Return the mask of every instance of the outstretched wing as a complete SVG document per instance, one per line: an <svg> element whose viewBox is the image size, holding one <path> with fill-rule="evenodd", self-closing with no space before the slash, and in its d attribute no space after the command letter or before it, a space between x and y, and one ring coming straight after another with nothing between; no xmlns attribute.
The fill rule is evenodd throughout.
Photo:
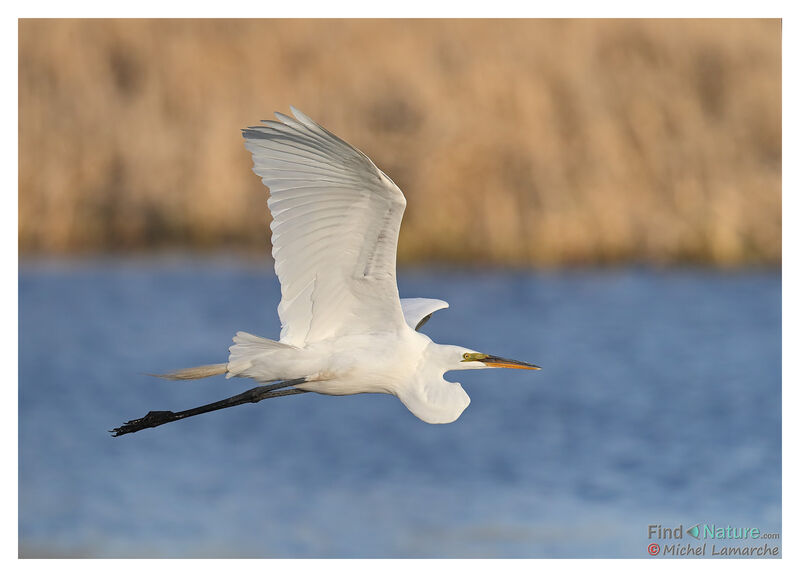
<svg viewBox="0 0 800 577"><path fill-rule="evenodd" d="M400 301L404 317L407 324L413 329L419 331L422 326L428 321L433 313L441 309L448 308L449 304L445 301L437 299L421 298L402 298Z"/></svg>
<svg viewBox="0 0 800 577"><path fill-rule="evenodd" d="M276 112L277 121L263 121L263 125L243 129L245 145L252 154L255 172L270 190L268 205L272 215L272 252L281 286L282 298L278 310L282 325L281 342L299 346L341 335L397 329L405 324L396 285L396 245L406 201L401 191L367 156L326 130L293 107L294 119Z"/></svg>

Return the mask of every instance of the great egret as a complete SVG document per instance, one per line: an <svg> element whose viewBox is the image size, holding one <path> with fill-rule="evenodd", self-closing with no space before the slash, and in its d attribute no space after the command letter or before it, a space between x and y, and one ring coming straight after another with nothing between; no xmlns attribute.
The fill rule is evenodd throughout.
<svg viewBox="0 0 800 577"><path fill-rule="evenodd" d="M157 411L110 431L116 436L222 408L273 397L308 392L335 395L382 392L396 396L415 416L428 423L450 423L459 417L471 400L460 384L442 378L447 371L496 367L538 369L536 365L481 353L465 347L437 344L419 330L435 311L449 307L445 301L425 298L399 298L396 280L396 246L406 200L399 188L368 157L292 107L293 118L276 112L277 119L243 130L246 148L252 153L255 172L270 190L268 205L272 215L272 253L282 292L278 312L282 326L279 342L241 332L234 337L227 363L190 368L159 376L171 379L194 379L217 375L251 378L265 384L228 399L183 412Z"/></svg>

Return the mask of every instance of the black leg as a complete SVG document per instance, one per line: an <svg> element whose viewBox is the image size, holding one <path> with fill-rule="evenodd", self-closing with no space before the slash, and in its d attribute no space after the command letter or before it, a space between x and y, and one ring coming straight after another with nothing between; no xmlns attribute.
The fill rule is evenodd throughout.
<svg viewBox="0 0 800 577"><path fill-rule="evenodd" d="M265 399L308 392L297 389L279 390L303 383L305 379L301 378L253 388L238 395L209 404L178 412L166 411L151 411L143 417L129 421L111 431L113 438L126 434L136 432L143 429L156 427L164 424L197 415L247 403L255 403Z"/></svg>

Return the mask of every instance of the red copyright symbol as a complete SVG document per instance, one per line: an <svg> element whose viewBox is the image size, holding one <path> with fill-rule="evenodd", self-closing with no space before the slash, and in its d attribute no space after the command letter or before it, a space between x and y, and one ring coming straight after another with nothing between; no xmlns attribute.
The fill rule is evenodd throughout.
<svg viewBox="0 0 800 577"><path fill-rule="evenodd" d="M656 543L652 543L647 547L648 553L652 556L657 556L660 550L660 546Z"/></svg>

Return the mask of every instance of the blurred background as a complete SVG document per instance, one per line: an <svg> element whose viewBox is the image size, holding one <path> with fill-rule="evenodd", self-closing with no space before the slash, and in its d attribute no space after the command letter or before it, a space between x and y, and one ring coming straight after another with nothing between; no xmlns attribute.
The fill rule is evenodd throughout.
<svg viewBox="0 0 800 577"><path fill-rule="evenodd" d="M775 20L573 20L274 20L23 20L20 24L20 246L23 254L134 250L170 247L203 249L225 247L263 252L266 236L266 196L238 131L293 105L367 153L404 190L409 204L401 232L399 255L402 263L429 261L492 262L519 266L634 261L777 265L780 261L781 89L780 23Z"/></svg>
<svg viewBox="0 0 800 577"><path fill-rule="evenodd" d="M774 20L22 20L19 25L19 179L20 555L108 557L647 557L647 525L739 524L779 534L781 525L781 23ZM184 384L160 382L144 374L223 360L237 329L275 338L280 290L269 258L267 192L254 173L239 130L294 105L367 154L402 188L408 200L398 251L400 295L443 298L452 304L424 328L433 339L530 361L546 368L535 375L488 371L461 379L474 402L452 426L426 426L391 398L371 395L332 399L313 395L278 399L112 440L105 431L152 409L184 409L240 392L250 385L218 378Z"/></svg>

